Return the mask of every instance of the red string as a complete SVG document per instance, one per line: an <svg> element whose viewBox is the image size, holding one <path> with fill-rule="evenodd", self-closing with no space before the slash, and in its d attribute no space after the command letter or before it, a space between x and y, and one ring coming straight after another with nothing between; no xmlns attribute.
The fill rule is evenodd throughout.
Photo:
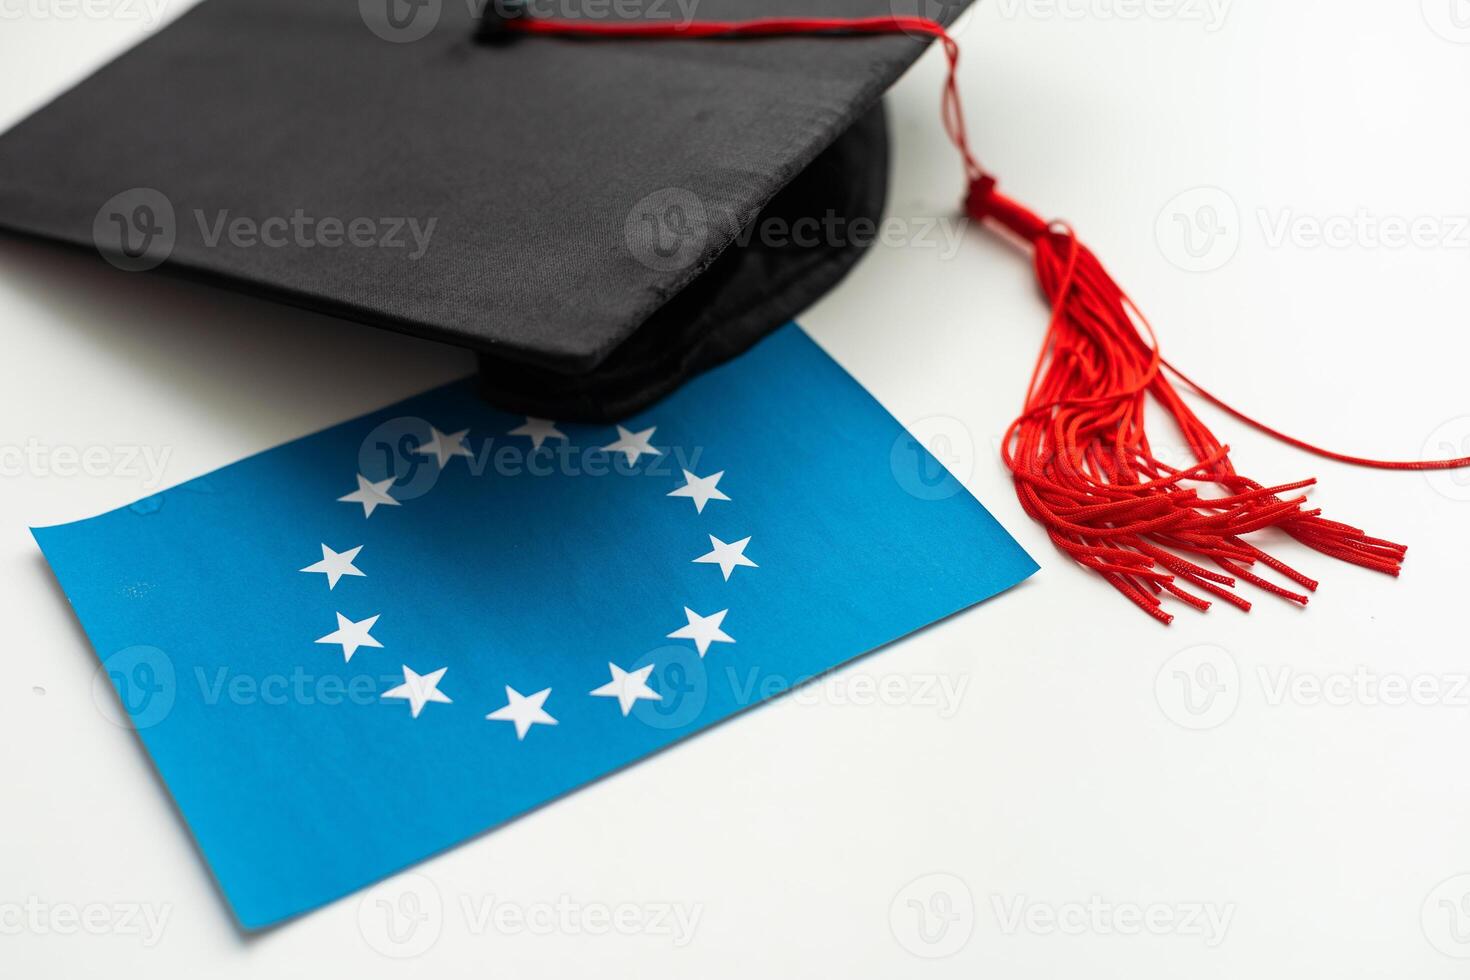
<svg viewBox="0 0 1470 980"><path fill-rule="evenodd" d="M1151 326L1098 260L1063 223L1046 221L1020 203L999 193L969 147L957 82L958 46L941 23L922 17L891 16L862 18L769 18L735 22L623 23L533 18L510 19L505 27L528 34L612 38L705 38L788 35L909 33L932 37L941 42L949 66L941 107L945 130L961 155L969 185L965 208L970 217L1002 227L1032 247L1038 281L1051 306L1050 322L1027 389L1023 412L1009 427L1001 448L1024 510L1045 527L1055 545L1085 567L1091 568L1147 613L1167 624L1174 617L1162 607L1166 595L1202 611L1211 604L1199 592L1248 610L1251 604L1231 591L1239 580L1303 605L1308 597L1254 573L1258 564L1310 593L1318 583L1243 540L1243 535L1272 526L1325 555L1397 576L1406 548L1322 517L1302 493L1315 479L1267 487L1236 473L1226 448L1183 402L1165 370L1222 410L1284 442L1337 461L1390 469L1447 469L1470 465L1470 459L1395 462L1366 459L1333 452L1281 433L1219 400L1162 358ZM1144 427L1145 404L1152 397L1176 422L1192 461L1174 467L1154 454Z"/></svg>
<svg viewBox="0 0 1470 980"><path fill-rule="evenodd" d="M1364 467L1392 470L1404 470L1419 471L1456 469L1470 466L1470 456L1465 457L1430 460L1413 460L1405 461L1383 460L1350 455L1323 448L1280 431L1242 412L1205 389L1166 359L1162 365L1197 394L1225 412L1280 441L1314 454L1333 460Z"/></svg>

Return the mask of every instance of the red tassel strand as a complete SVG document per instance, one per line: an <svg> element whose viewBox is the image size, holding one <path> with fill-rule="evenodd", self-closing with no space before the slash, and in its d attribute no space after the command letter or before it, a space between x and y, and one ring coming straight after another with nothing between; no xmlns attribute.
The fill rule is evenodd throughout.
<svg viewBox="0 0 1470 980"><path fill-rule="evenodd" d="M1399 462L1368 459L1332 452L1279 432L1220 401L1162 359L1151 327L1130 299L1065 223L1047 221L1001 193L970 152L956 79L958 45L941 24L928 18L896 16L855 19L771 18L734 22L608 24L601 22L532 18L513 19L504 26L523 33L606 38L726 38L751 36L908 33L933 37L941 42L949 67L941 104L944 127L963 158L969 189L964 210L973 219L1002 229L1032 249L1037 278L1053 312L1027 391L1023 412L1008 429L1001 448L1025 512L1044 527L1056 547L1103 578L1146 613L1167 625L1174 617L1163 605L1168 598L1205 611L1216 598L1248 611L1251 603L1232 591L1240 581L1301 605L1318 583L1244 540L1245 534L1275 527L1316 551L1376 571L1397 576L1406 548L1321 516L1301 492L1316 482L1314 478L1268 487L1236 473L1227 450L1181 399L1168 374L1231 415L1291 445L1343 462L1390 469L1448 469L1470 465L1470 458ZM1145 429L1145 405L1150 396L1174 420L1195 462L1178 469L1155 457ZM1257 565L1305 591L1300 592L1256 574Z"/></svg>
<svg viewBox="0 0 1470 980"><path fill-rule="evenodd" d="M1259 563L1309 592L1318 584L1241 539L1250 532L1273 526L1324 554L1396 576L1406 549L1320 516L1301 493L1314 479L1269 488L1236 473L1226 449L1181 399L1165 372L1151 328L1096 258L1064 225L1049 224L997 192L990 177L975 182L966 209L975 220L992 221L1031 245L1039 284L1052 306L1052 319L1028 389L1023 414L1012 423L1001 446L1024 510L1046 528L1053 543L1080 564L1095 571L1148 614L1167 624L1174 617L1163 607L1166 594L1202 611L1210 605L1201 592L1248 610L1250 603L1229 591L1241 580L1302 605L1308 595L1273 583L1250 570ZM1150 396L1174 419L1196 464L1178 469L1154 457L1144 425L1146 396ZM1211 484L1219 489L1208 497L1200 492Z"/></svg>

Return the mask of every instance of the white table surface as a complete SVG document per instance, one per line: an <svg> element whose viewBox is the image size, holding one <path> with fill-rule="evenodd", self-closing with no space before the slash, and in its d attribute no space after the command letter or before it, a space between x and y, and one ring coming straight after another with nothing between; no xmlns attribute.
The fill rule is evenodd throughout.
<svg viewBox="0 0 1470 980"><path fill-rule="evenodd" d="M96 259L0 239L0 605L5 667L0 685L0 975L13 977L390 976L406 970L479 977L988 977L1463 976L1469 964L1470 773L1470 653L1463 628L1470 561L1470 479L1363 471L1302 456L1202 407L1246 473L1271 482L1316 474L1327 513L1411 545L1405 573L1395 581L1286 545L1279 551L1324 582L1305 612L1263 597L1249 616L1222 607L1163 629L1056 553L1020 511L995 447L1019 400L1046 319L1024 258L973 228L955 253L880 247L802 320L816 338L902 421L926 424L967 484L1045 566L1024 587L855 663L820 685L769 705L427 863L367 899L355 895L258 937L240 935L137 741L93 705L94 657L26 529L94 514L469 371L468 354L161 277L119 274ZM1470 445L1467 302L1470 279L1470 10L1462 0L1241 2L1190 0L989 0L963 23L964 85L979 152L1014 194L1074 223L1155 321L1169 355L1226 394L1289 430L1355 451L1402 457ZM15 122L146 32L141 0L90 17L63 0L0 0L0 125ZM936 113L942 65L934 51L893 92L895 216L949 214L961 188ZM413 890L428 911L415 932L388 932L381 905ZM1191 715L1178 679L1206 665L1222 685L1207 712ZM1208 220L1213 205L1224 233L1192 258L1179 233ZM67 453L101 446L105 474L65 476ZM595 934L597 910L637 918L635 934ZM1425 217L1423 241L1391 247L1380 232ZM133 448L167 461L160 476L123 461ZM896 696L872 702L862 685L891 678ZM1313 227L1346 233L1332 246L1311 241Z"/></svg>

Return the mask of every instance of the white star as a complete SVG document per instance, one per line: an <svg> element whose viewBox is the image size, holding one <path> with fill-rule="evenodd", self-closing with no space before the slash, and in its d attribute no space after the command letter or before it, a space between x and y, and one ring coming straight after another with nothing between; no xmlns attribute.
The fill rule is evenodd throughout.
<svg viewBox="0 0 1470 980"><path fill-rule="evenodd" d="M717 484L724 474L724 470L707 477L698 477L690 471L682 470L687 483L666 495L670 497L687 497L693 500L697 513L701 513L708 501L713 500L729 501L729 497L717 489Z"/></svg>
<svg viewBox="0 0 1470 980"><path fill-rule="evenodd" d="M357 478L358 490L338 498L339 502L361 503L364 508L364 517L370 517L376 506L399 506L400 502L389 495L388 491L395 480L391 476L384 480L376 482L370 481L360 473Z"/></svg>
<svg viewBox="0 0 1470 980"><path fill-rule="evenodd" d="M557 720L548 714L542 707L551 692L551 687L525 697L506 684L505 690L508 701L507 705L486 716L487 720L513 721L518 739L523 739L530 728L535 724L558 725Z"/></svg>
<svg viewBox="0 0 1470 980"><path fill-rule="evenodd" d="M692 560L693 563L707 563L719 565L725 580L728 581L735 567L758 567L756 563L745 556L743 550L751 540L750 536L735 542L727 544L713 535L709 535L712 551Z"/></svg>
<svg viewBox="0 0 1470 980"><path fill-rule="evenodd" d="M301 572L326 574L330 590L334 588L340 578L344 576L365 577L365 573L355 567L353 561L364 546L358 546L339 554L323 543L321 547L323 556L321 560L299 570Z"/></svg>
<svg viewBox="0 0 1470 980"><path fill-rule="evenodd" d="M455 433L447 434L441 432L431 425L431 439L421 444L413 451L417 454L434 456L441 470L453 456L473 457L472 452L462 444L469 431L465 429Z"/></svg>
<svg viewBox="0 0 1470 980"><path fill-rule="evenodd" d="M406 665L402 666L405 682L383 693L382 698L404 699L409 701L413 718L417 718L425 704L430 702L445 703L452 703L450 698L436 688L448 668L440 668L425 675L419 675Z"/></svg>
<svg viewBox="0 0 1470 980"><path fill-rule="evenodd" d="M625 718L629 713L637 700L661 701L661 696L647 686L646 681L655 666L651 664L631 672L625 671L609 661L608 665L612 679L606 684L590 692L590 696L616 697Z"/></svg>
<svg viewBox="0 0 1470 980"><path fill-rule="evenodd" d="M709 616L702 616L685 606L684 611L688 621L687 625L669 634L667 638L686 639L694 640L699 655L703 658L711 643L716 642L735 643L734 639L723 632L721 627L728 610L722 610Z"/></svg>
<svg viewBox="0 0 1470 980"><path fill-rule="evenodd" d="M517 436L526 436L531 439L533 451L539 450L547 438L561 439L565 442L568 438L564 433L557 429L554 421L527 416L525 424L509 431L508 435Z"/></svg>
<svg viewBox="0 0 1470 980"><path fill-rule="evenodd" d="M340 613L336 613L338 629L333 632L316 640L317 644L341 644L345 662L349 662L359 647L381 648L382 644L369 634L380 615L376 615L355 623Z"/></svg>
<svg viewBox="0 0 1470 980"><path fill-rule="evenodd" d="M661 451L651 446L649 441L657 427L651 427L636 433L631 432L621 425L617 425L618 439L611 444L601 448L608 452L623 452L626 456L629 464L635 464L641 454L662 455Z"/></svg>

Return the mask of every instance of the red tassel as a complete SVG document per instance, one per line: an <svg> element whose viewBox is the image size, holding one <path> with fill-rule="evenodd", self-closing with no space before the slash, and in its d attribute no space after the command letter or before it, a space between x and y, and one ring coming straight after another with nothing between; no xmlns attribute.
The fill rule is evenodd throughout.
<svg viewBox="0 0 1470 980"><path fill-rule="evenodd" d="M1310 593L1318 583L1243 540L1251 532L1274 526L1317 552L1395 576L1407 549L1324 517L1298 492L1316 483L1313 478L1267 488L1236 473L1226 448L1182 401L1167 372L1228 413L1285 442L1325 457L1364 466L1412 470L1470 467L1470 457L1435 461L1380 461L1332 452L1276 431L1222 402L1162 359L1153 331L1131 300L1065 224L1047 221L998 191L969 149L956 77L958 46L941 23L921 17L771 18L733 22L611 24L536 18L509 21L507 28L528 33L609 38L691 38L904 33L928 35L940 41L949 65L941 109L945 129L963 158L970 189L964 208L973 219L1001 227L1031 247L1039 283L1052 308L1051 321L1027 391L1023 413L1009 427L1001 450L1026 513L1045 527L1054 544L1080 564L1095 571L1146 613L1167 624L1174 617L1162 607L1166 594L1202 611L1212 604L1200 592L1249 611L1250 603L1232 591L1239 580L1303 605L1308 596L1267 580L1251 570L1260 564ZM1154 457L1144 426L1145 402L1150 395L1175 420L1196 462L1180 470Z"/></svg>
<svg viewBox="0 0 1470 980"><path fill-rule="evenodd" d="M1023 414L1009 427L1001 450L1026 513L1044 526L1055 545L1079 563L1095 571L1148 614L1168 624L1173 618L1161 605L1165 593L1203 610L1210 604L1200 591L1249 610L1250 604L1230 590L1241 580L1303 605L1308 596L1267 581L1249 570L1259 562L1310 592L1318 583L1241 539L1245 533L1276 526L1316 551L1396 576L1406 548L1321 517L1298 491L1315 483L1311 479L1269 488L1236 473L1225 448L1182 400L1168 378L1149 324L1094 256L1064 225L1050 224L996 190L994 179L983 175L973 181L965 210L975 220L993 222L1031 245L1039 284L1052 306L1051 322L1027 392ZM1145 401L1150 394L1174 419L1197 463L1182 470L1154 457L1144 425ZM1212 483L1219 491L1203 497L1199 489Z"/></svg>

